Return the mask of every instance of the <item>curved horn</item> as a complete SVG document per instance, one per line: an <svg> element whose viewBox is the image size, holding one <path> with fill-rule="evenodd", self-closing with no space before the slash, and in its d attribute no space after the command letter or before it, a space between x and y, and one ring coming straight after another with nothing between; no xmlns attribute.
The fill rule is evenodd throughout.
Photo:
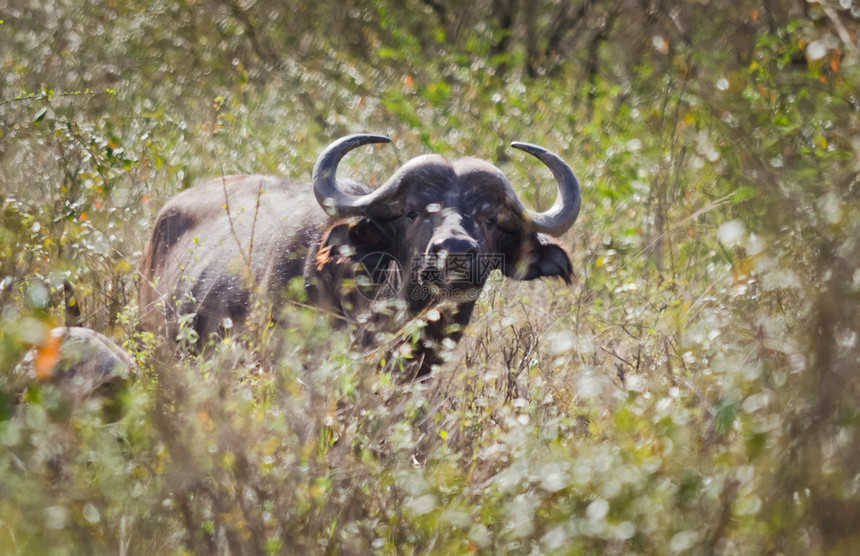
<svg viewBox="0 0 860 556"><path fill-rule="evenodd" d="M350 151L367 144L382 143L387 143L392 140L385 136L365 134L357 134L341 138L333 142L325 149L316 162L313 173L313 184L315 196L322 207L331 214L336 214L346 216L365 213L373 195L352 195L342 190L337 183L336 176L337 167L342 158Z"/></svg>
<svg viewBox="0 0 860 556"><path fill-rule="evenodd" d="M527 215L537 230L555 236L560 236L572 226L577 219L581 203L581 194L580 185L574 173L568 164L557 155L540 146L519 142L512 142L511 147L527 152L540 160L551 170L557 182L558 194L554 204L548 210L541 212L526 210Z"/></svg>

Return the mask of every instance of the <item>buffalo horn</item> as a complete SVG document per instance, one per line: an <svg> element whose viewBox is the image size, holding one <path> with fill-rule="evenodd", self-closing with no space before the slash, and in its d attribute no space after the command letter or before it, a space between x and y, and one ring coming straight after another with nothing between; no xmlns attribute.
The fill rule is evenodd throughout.
<svg viewBox="0 0 860 556"><path fill-rule="evenodd" d="M329 214L341 216L368 215L386 204L378 202L390 194L382 188L369 194L361 195L353 195L343 190L339 185L336 178L337 167L342 158L349 152L363 145L378 143L387 143L391 141L388 137L368 134L357 134L340 138L329 145L320 156L313 171L313 182L314 192L318 202Z"/></svg>
<svg viewBox="0 0 860 556"><path fill-rule="evenodd" d="M554 204L548 210L541 212L526 210L526 215L531 221L536 231L546 233L555 236L560 236L572 226L577 219L581 203L581 195L579 182L569 165L557 155L540 146L519 142L512 142L511 147L527 152L540 160L551 170L557 182L558 194Z"/></svg>

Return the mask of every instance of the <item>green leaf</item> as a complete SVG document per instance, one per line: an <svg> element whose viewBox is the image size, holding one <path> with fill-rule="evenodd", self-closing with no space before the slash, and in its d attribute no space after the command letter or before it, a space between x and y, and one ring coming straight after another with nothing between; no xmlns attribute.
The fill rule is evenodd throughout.
<svg viewBox="0 0 860 556"><path fill-rule="evenodd" d="M44 119L47 113L47 107L43 107L35 116L33 121L34 127L38 127L40 124Z"/></svg>
<svg viewBox="0 0 860 556"><path fill-rule="evenodd" d="M716 414L715 425L716 430L722 434L726 434L731 431L737 412L736 404L729 402L724 402L719 407Z"/></svg>
<svg viewBox="0 0 860 556"><path fill-rule="evenodd" d="M733 196L735 204L742 202L752 197L755 192L753 188L748 186L744 186L739 188L735 191Z"/></svg>

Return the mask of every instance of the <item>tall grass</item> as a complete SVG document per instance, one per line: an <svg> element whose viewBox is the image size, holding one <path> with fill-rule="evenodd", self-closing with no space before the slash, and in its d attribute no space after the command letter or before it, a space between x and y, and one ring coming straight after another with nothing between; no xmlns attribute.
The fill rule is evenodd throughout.
<svg viewBox="0 0 860 556"><path fill-rule="evenodd" d="M639 2L568 4L547 0L505 16L504 3L414 2L405 10L386 0L282 7L235 2L87 3L64 1L8 3L0 13L0 553L653 553L855 553L860 504L857 446L858 291L858 78L855 7L825 3L794 7L718 2L661 7ZM350 343L350 331L313 308L289 306L278 329L263 322L202 358L166 348L138 326L136 263L157 209L172 195L206 177L240 171L308 179L319 150L336 136L363 131L389 134L394 146L354 153L341 171L377 186L403 161L426 152L487 158L503 169L528 206L545 209L555 192L551 175L505 146L514 139L542 144L569 160L584 186L582 216L563 240L574 256L575 282L490 282L461 343L428 382L404 383L385 371L385 353L364 353ZM81 324L109 335L137 359L141 371L117 397L122 412L105 412L98 398L73 404L51 383L17 384L12 368L65 319L63 285L67 280L75 289Z"/></svg>

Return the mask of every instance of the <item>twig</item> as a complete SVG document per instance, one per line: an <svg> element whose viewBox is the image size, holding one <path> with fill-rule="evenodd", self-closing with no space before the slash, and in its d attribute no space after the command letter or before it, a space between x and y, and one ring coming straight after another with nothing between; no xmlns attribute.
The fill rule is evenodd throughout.
<svg viewBox="0 0 860 556"><path fill-rule="evenodd" d="M858 57L858 48L852 40L851 35L847 30L831 5L825 1L819 1L819 4L825 13L831 21L836 29L838 35L845 45L850 51L852 55L856 58Z"/></svg>
<svg viewBox="0 0 860 556"><path fill-rule="evenodd" d="M222 189L224 193L225 202L224 206L228 219L230 225L230 229L239 249L239 251L247 268L250 269L250 259L246 257L241 245L241 242L236 232L229 205L229 200L226 185L226 178L223 170L223 166L219 165L222 181Z"/></svg>
<svg viewBox="0 0 860 556"><path fill-rule="evenodd" d="M632 368L636 367L630 362L623 358L613 351L611 351L605 347L601 346L599 346L601 350L616 358L626 364Z"/></svg>
<svg viewBox="0 0 860 556"><path fill-rule="evenodd" d="M250 266L252 257L257 219L259 213L262 191L263 180L261 179L259 184L255 209L254 216L252 223L250 242L248 250L247 270L249 277L251 274L251 268Z"/></svg>
<svg viewBox="0 0 860 556"><path fill-rule="evenodd" d="M44 93L31 93L29 94L23 93L14 98L0 100L0 106L17 102L46 99L55 97L82 96L91 96L108 94L113 96L117 92L111 88L104 91L93 91L86 89L83 91L65 92L55 93L47 88Z"/></svg>

